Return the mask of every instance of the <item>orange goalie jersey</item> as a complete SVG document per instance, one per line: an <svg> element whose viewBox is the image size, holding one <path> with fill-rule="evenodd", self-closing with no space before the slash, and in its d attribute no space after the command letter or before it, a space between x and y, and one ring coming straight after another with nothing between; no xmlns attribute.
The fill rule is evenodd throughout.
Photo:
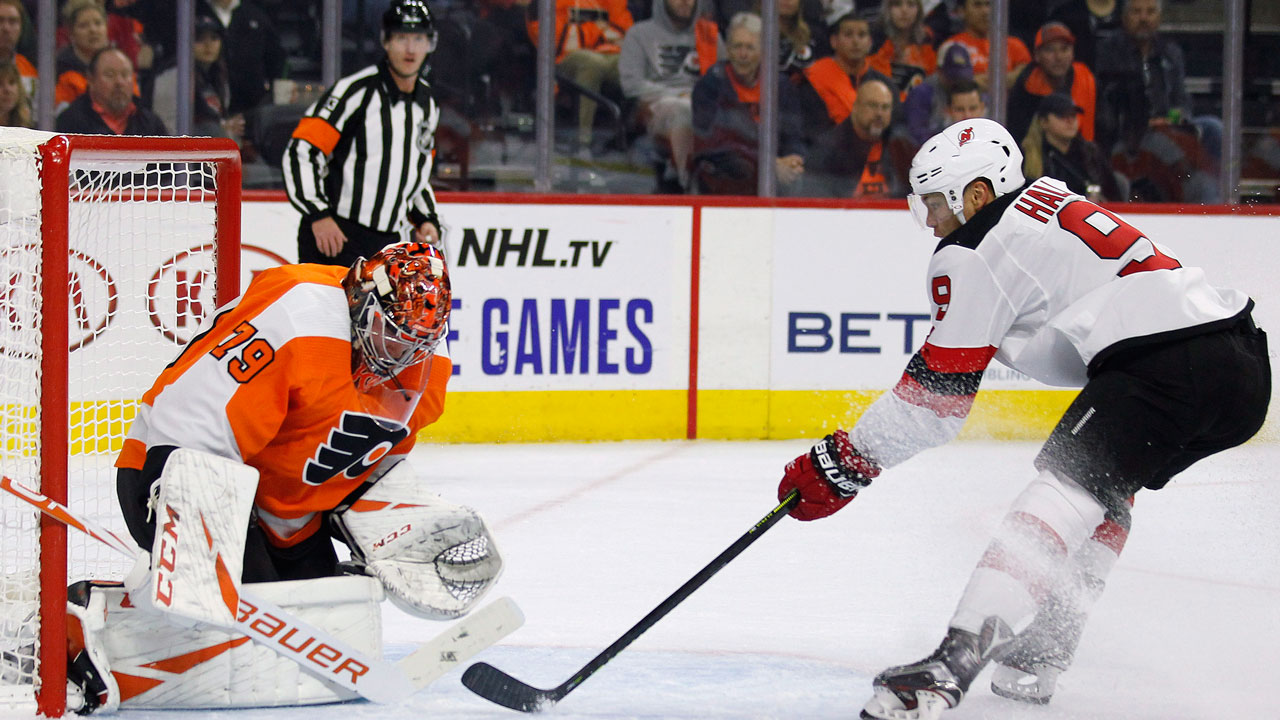
<svg viewBox="0 0 1280 720"><path fill-rule="evenodd" d="M332 509L373 472L386 457L404 455L414 445L416 432L442 415L447 383L453 369L446 343L440 343L433 358L404 372L427 372L426 389L406 422L377 416L352 383L351 322L342 280L348 268L317 265L288 265L260 272L241 297L221 309L147 391L115 466L141 470L148 448L166 445L199 450L242 461L261 474L254 505L274 545L291 545L311 535L320 523L321 512Z"/></svg>

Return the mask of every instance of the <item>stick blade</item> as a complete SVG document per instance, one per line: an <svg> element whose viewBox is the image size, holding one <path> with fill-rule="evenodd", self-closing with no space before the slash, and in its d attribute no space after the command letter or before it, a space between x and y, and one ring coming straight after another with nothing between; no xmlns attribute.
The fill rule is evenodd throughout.
<svg viewBox="0 0 1280 720"><path fill-rule="evenodd" d="M539 712L550 707L559 699L553 693L535 688L520 681L493 666L483 662L479 662L469 667L462 676L462 683L473 692L490 701L511 709L526 713Z"/></svg>
<svg viewBox="0 0 1280 720"><path fill-rule="evenodd" d="M445 673L501 640L523 624L525 617L511 598L503 597L470 614L430 641L424 644L397 664L418 690L424 688Z"/></svg>

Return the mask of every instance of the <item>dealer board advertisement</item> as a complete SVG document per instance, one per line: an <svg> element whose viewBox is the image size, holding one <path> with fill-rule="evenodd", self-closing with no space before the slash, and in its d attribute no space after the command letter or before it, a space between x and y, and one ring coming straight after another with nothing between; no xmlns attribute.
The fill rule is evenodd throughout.
<svg viewBox="0 0 1280 720"><path fill-rule="evenodd" d="M771 390L875 389L891 387L929 332L929 307L925 285L928 261L938 242L927 229L920 229L907 212L888 210L777 209L774 228L774 306L771 329ZM1270 245L1275 218L1133 214L1132 221L1147 234L1171 246L1185 263L1205 268L1214 284L1242 289L1259 302L1254 316L1265 326L1276 326L1280 312L1267 298L1273 284L1265 277L1270 264L1258 261L1275 254ZM983 389L1033 390L1049 388L994 361L983 378ZM1231 251L1224 251L1222 241L1230 237Z"/></svg>
<svg viewBox="0 0 1280 720"><path fill-rule="evenodd" d="M896 382L909 358L922 344L930 326L925 283L927 264L937 241L904 211L821 209L777 209L775 228L770 388L774 390L819 390L843 388L886 388Z"/></svg>
<svg viewBox="0 0 1280 720"><path fill-rule="evenodd" d="M460 391L533 390L677 389L686 387L689 337L691 218L690 208L596 206L459 204L448 207L447 251L454 287L450 345L455 367L451 388Z"/></svg>

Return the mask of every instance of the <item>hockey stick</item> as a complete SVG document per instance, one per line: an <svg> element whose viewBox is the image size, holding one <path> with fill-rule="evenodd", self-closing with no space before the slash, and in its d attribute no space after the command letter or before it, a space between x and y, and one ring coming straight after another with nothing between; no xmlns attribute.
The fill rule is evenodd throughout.
<svg viewBox="0 0 1280 720"><path fill-rule="evenodd" d="M561 700L645 632L690 595L788 513L800 501L799 491L793 491L786 498L748 531L607 648L577 671L570 679L550 690L537 689L516 679L491 665L481 662L471 666L463 673L462 682L467 688L488 700L511 709L523 712L538 712L548 708Z"/></svg>
<svg viewBox="0 0 1280 720"><path fill-rule="evenodd" d="M500 640L523 624L523 616L513 601L503 597L460 621L395 664L371 657L328 632L241 588L236 629L294 662L318 678L338 685L374 702L383 703L397 702L422 689L453 667ZM89 535L129 557L137 556L134 547L112 531L76 513L64 505L5 476L0 476L0 488L37 508L54 519ZM287 638L296 634L296 638L309 637L315 641L299 643L296 651L276 636Z"/></svg>

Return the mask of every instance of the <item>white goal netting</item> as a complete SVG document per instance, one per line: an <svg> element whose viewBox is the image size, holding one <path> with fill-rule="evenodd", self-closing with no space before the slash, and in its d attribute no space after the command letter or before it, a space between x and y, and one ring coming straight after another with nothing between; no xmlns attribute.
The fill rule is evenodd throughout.
<svg viewBox="0 0 1280 720"><path fill-rule="evenodd" d="M218 188L218 166L228 158L198 159L199 152L173 152L172 139L157 139L154 152L134 145L115 151L102 139L80 152L73 137L63 158L42 158L41 147L59 137L49 133L0 128L0 374L0 472L17 482L53 495L50 473L62 462L66 467L66 499L73 510L127 537L115 499L114 462L143 393L216 306L219 202L239 202L239 188ZM0 492L0 707L31 701L47 677L41 667L39 600L42 592L62 592L54 583L42 589L37 579L42 550L49 553L52 545L41 542L37 513L13 497ZM73 530L65 536L69 570L61 585L86 578L118 579L128 570L129 560ZM67 265L65 280L46 283L41 247L64 248ZM67 330L67 347L46 353L41 350L42 326L63 323ZM41 430L65 415L68 419L65 447L44 447ZM48 404L66 377L66 407Z"/></svg>

